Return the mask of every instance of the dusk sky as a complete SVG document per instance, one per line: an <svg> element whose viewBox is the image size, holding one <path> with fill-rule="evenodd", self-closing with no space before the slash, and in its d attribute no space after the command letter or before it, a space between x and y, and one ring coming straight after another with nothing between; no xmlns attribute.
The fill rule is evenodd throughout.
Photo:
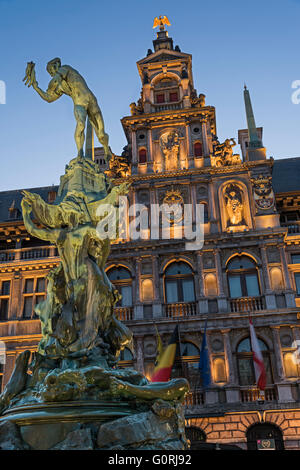
<svg viewBox="0 0 300 470"><path fill-rule="evenodd" d="M182 51L193 55L194 83L198 93L206 94L206 104L216 106L217 132L220 142L229 137L237 137L238 129L246 127L243 97L243 87L245 82L250 90L257 125L264 128L263 142L267 149L267 155L279 158L300 156L300 106L292 103L292 83L300 78L300 58L299 54L300 34L300 0L255 0L251 1L217 0L211 2L168 0L134 0L107 2L99 0L27 0L0 0L0 27L1 49L0 79L6 83L6 104L0 104L0 123L1 191L58 184L66 163L77 154L73 136L75 127L72 101L67 95L50 105L42 100L33 89L24 86L23 80L27 61L36 62L37 81L42 89L46 89L50 78L46 70L47 61L55 57L61 57L62 63L71 65L81 73L96 96L101 107L112 150L119 155L126 142L120 121L123 116L130 114L129 104L139 98L141 87L136 61L146 56L148 48L153 48L152 41L157 35L152 28L154 16L167 15L171 23L169 34Z"/></svg>

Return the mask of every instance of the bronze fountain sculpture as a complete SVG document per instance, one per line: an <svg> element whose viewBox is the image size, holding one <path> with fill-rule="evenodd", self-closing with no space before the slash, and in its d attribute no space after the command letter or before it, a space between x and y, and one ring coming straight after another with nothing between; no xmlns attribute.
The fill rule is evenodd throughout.
<svg viewBox="0 0 300 470"><path fill-rule="evenodd" d="M50 271L47 278L47 298L36 306L35 313L40 317L42 336L37 351L32 358L29 350L18 355L13 373L0 398L0 426L7 426L16 438L10 441L10 448L53 449L91 448L102 449L187 449L184 431L184 420L182 402L188 387L186 379L176 379L166 383L152 383L136 370L117 367L120 353L132 340L132 332L114 316L114 306L119 298L118 292L110 282L105 272L105 265L110 249L110 238L101 239L96 228L101 218L97 209L104 203L117 210L119 196L128 194L129 186L126 182L118 185L103 172L95 162L83 155L84 132L81 125L88 115L109 159L108 137L105 133L101 112L96 99L90 91L81 75L69 66L62 66L56 59L48 63L47 69L53 77L46 93L38 88L32 61L27 66L25 79L46 101L52 101L65 93L73 98L77 123L75 138L78 150L78 156L70 161L61 179L56 201L49 205L37 194L23 191L22 210L25 227L31 236L44 240L56 246L60 257L60 264ZM88 443L74 446L74 433L84 438ZM73 97L80 95L80 105Z"/></svg>

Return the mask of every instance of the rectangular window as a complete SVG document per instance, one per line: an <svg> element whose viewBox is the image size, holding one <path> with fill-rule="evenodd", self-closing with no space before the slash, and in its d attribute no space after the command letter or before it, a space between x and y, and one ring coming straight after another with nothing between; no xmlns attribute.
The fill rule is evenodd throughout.
<svg viewBox="0 0 300 470"><path fill-rule="evenodd" d="M27 293L33 293L34 279L26 279L25 284L25 288L24 292Z"/></svg>
<svg viewBox="0 0 300 470"><path fill-rule="evenodd" d="M296 289L297 295L300 295L300 273L295 273L295 279Z"/></svg>
<svg viewBox="0 0 300 470"><path fill-rule="evenodd" d="M195 300L194 293L194 283L193 279L187 279L182 281L183 299L184 302L192 302Z"/></svg>
<svg viewBox="0 0 300 470"><path fill-rule="evenodd" d="M293 264L297 264L300 263L300 254L292 254L291 256L291 260Z"/></svg>
<svg viewBox="0 0 300 470"><path fill-rule="evenodd" d="M258 283L257 276L256 274L246 274L245 277L246 281L247 295L253 297L259 296L260 295Z"/></svg>
<svg viewBox="0 0 300 470"><path fill-rule="evenodd" d="M156 103L164 103L165 101L165 97L164 93L160 93L162 94L157 94L156 97Z"/></svg>
<svg viewBox="0 0 300 470"><path fill-rule="evenodd" d="M33 296L28 296L24 298L23 316L25 318L31 318L32 314L33 304Z"/></svg>
<svg viewBox="0 0 300 470"><path fill-rule="evenodd" d="M122 306L132 306L132 290L131 286L122 286L121 289L121 293L122 297L121 302L122 302Z"/></svg>
<svg viewBox="0 0 300 470"><path fill-rule="evenodd" d="M177 281L167 281L166 284L166 293L167 303L171 303L178 302L178 294Z"/></svg>
<svg viewBox="0 0 300 470"><path fill-rule="evenodd" d="M38 278L37 281L36 288L36 292L45 292L45 278Z"/></svg>
<svg viewBox="0 0 300 470"><path fill-rule="evenodd" d="M242 290L241 286L240 277L239 275L233 276L235 275L231 275L230 277L229 275L229 281L230 297L233 298L238 298L242 297Z"/></svg>
<svg viewBox="0 0 300 470"><path fill-rule="evenodd" d="M9 296L10 294L10 281L3 281L2 284L1 291L1 295L4 296Z"/></svg>
<svg viewBox="0 0 300 470"><path fill-rule="evenodd" d="M172 102L177 102L178 100L178 92L170 92L169 97L169 101Z"/></svg>
<svg viewBox="0 0 300 470"><path fill-rule="evenodd" d="M8 316L8 311L9 299L5 298L2 298L0 301L0 321L4 321L7 320Z"/></svg>

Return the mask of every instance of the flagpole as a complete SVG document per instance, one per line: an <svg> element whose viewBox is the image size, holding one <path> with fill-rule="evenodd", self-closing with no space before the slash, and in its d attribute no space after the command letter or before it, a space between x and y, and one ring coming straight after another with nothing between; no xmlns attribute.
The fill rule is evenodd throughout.
<svg viewBox="0 0 300 470"><path fill-rule="evenodd" d="M250 336L250 342L252 353L252 359L254 362L254 354L252 341L251 334L251 323L254 330L254 326L252 320L251 314L251 310L249 308L248 316L249 320ZM258 401L263 400L264 402L265 398L265 391L259 388L259 386L257 382L257 378L255 373L255 376L256 386L259 391L259 397Z"/></svg>

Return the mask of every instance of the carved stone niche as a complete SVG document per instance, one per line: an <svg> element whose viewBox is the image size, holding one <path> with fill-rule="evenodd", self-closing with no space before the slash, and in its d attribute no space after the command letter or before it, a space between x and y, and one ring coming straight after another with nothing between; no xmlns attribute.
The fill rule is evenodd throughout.
<svg viewBox="0 0 300 470"><path fill-rule="evenodd" d="M277 247L275 246L269 246L271 247L267 247L267 252L268 262L271 263L280 263L281 261L280 257L280 253Z"/></svg>
<svg viewBox="0 0 300 470"><path fill-rule="evenodd" d="M241 231L248 228L245 218L245 203L243 195L243 191L239 185L235 183L229 183L224 189L223 195L226 212L226 227L228 231Z"/></svg>
<svg viewBox="0 0 300 470"><path fill-rule="evenodd" d="M211 339L210 344L211 342L211 347L213 352L216 353L224 352L224 347L223 340L221 336L213 336Z"/></svg>
<svg viewBox="0 0 300 470"><path fill-rule="evenodd" d="M206 269L210 269L215 267L215 258L213 253L211 252L207 252L203 254L203 268Z"/></svg>
<svg viewBox="0 0 300 470"><path fill-rule="evenodd" d="M161 135L159 141L161 152L163 156L163 171L172 171L176 170L180 167L179 162L179 150L180 146L179 135L175 130L168 130Z"/></svg>

